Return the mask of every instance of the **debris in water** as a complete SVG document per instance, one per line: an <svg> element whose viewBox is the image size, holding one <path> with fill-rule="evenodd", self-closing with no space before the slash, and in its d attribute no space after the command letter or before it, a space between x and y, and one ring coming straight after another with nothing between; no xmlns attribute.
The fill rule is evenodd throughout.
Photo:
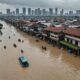
<svg viewBox="0 0 80 80"><path fill-rule="evenodd" d="M39 40L36 40L36 42L39 42Z"/></svg>
<svg viewBox="0 0 80 80"><path fill-rule="evenodd" d="M22 43L24 43L24 40L22 40Z"/></svg>
<svg viewBox="0 0 80 80"><path fill-rule="evenodd" d="M12 45L16 48L18 46L15 44Z"/></svg>
<svg viewBox="0 0 80 80"><path fill-rule="evenodd" d="M3 41L1 40L0 40L1 43Z"/></svg>
<svg viewBox="0 0 80 80"><path fill-rule="evenodd" d="M4 49L6 49L6 46L4 46Z"/></svg>
<svg viewBox="0 0 80 80"><path fill-rule="evenodd" d="M44 46L42 46L43 51L44 50L46 50L48 49Z"/></svg>
<svg viewBox="0 0 80 80"><path fill-rule="evenodd" d="M11 38L9 35L9 40Z"/></svg>
<svg viewBox="0 0 80 80"><path fill-rule="evenodd" d="M22 48L21 51L22 54L24 52Z"/></svg>
<svg viewBox="0 0 80 80"><path fill-rule="evenodd" d="M18 42L21 42L21 39L18 39Z"/></svg>

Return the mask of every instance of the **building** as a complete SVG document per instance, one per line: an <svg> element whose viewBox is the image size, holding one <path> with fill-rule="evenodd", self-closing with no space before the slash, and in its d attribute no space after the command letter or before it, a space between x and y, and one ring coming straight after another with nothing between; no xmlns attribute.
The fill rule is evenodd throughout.
<svg viewBox="0 0 80 80"><path fill-rule="evenodd" d="M48 27L43 30L47 35L47 37L45 38L48 42L52 44L57 43L55 44L60 43L58 42L64 40L64 34L62 32L64 29L64 27L57 27L53 26L55 27Z"/></svg>
<svg viewBox="0 0 80 80"><path fill-rule="evenodd" d="M68 52L72 53L72 52L80 55L80 29L76 28L66 28L68 29L64 30L65 36L64 40L60 42L64 47L65 48L69 51Z"/></svg>
<svg viewBox="0 0 80 80"><path fill-rule="evenodd" d="M8 15L11 13L10 9L6 9L7 16Z"/></svg>
<svg viewBox="0 0 80 80"><path fill-rule="evenodd" d="M53 16L53 9L51 8L49 8L49 16Z"/></svg>
<svg viewBox="0 0 80 80"><path fill-rule="evenodd" d="M79 15L80 15L80 10L76 10L76 14Z"/></svg>
<svg viewBox="0 0 80 80"><path fill-rule="evenodd" d="M23 15L26 15L26 8L23 8Z"/></svg>
<svg viewBox="0 0 80 80"><path fill-rule="evenodd" d="M64 14L64 10L63 8L60 12L60 15L63 16Z"/></svg>
<svg viewBox="0 0 80 80"><path fill-rule="evenodd" d="M46 9L42 9L42 16L46 16L47 12Z"/></svg>
<svg viewBox="0 0 80 80"><path fill-rule="evenodd" d="M28 15L31 16L32 15L32 11L31 8L28 8Z"/></svg>
<svg viewBox="0 0 80 80"><path fill-rule="evenodd" d="M16 15L19 15L19 8L16 8Z"/></svg>
<svg viewBox="0 0 80 80"><path fill-rule="evenodd" d="M48 42L52 44L56 43L57 45L62 47L66 49L69 53L74 53L78 55L80 55L80 29L76 28L72 28L58 27L48 27L43 30L45 34L46 32L47 36L46 38L45 38Z"/></svg>
<svg viewBox="0 0 80 80"><path fill-rule="evenodd" d="M36 8L35 10L35 16L39 15L38 14L38 10Z"/></svg>
<svg viewBox="0 0 80 80"><path fill-rule="evenodd" d="M37 10L38 16L41 16L41 11L39 7Z"/></svg>
<svg viewBox="0 0 80 80"><path fill-rule="evenodd" d="M58 15L58 8L55 8L55 15Z"/></svg>
<svg viewBox="0 0 80 80"><path fill-rule="evenodd" d="M72 16L73 15L73 11L69 11L69 15Z"/></svg>
<svg viewBox="0 0 80 80"><path fill-rule="evenodd" d="M32 10L32 16L35 16L35 12L36 11Z"/></svg>

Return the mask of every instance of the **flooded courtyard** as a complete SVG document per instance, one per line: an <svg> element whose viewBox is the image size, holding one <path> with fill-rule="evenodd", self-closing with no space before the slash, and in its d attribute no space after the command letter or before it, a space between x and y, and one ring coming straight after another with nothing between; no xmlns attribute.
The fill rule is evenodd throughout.
<svg viewBox="0 0 80 80"><path fill-rule="evenodd" d="M0 35L0 40L2 40L2 42L0 42L0 80L80 80L80 57L74 57L74 55L72 55L66 52L66 50L60 49L59 49L56 47L54 47L50 45L43 41L39 40L39 42L36 42L37 38L30 36L25 33L21 32L20 30L16 30L13 26L8 24L3 21L0 21L3 25L3 30L2 28L3 35ZM18 58L21 52L21 48L22 49L24 50L24 54L28 59L29 63L29 67L25 68L22 67L19 62ZM43 51L42 46L46 46L47 48L47 50L44 50ZM19 42L18 39L20 39L24 41L25 42ZM12 45L16 44L17 46L16 48ZM4 46L6 46L6 49L4 49Z"/></svg>

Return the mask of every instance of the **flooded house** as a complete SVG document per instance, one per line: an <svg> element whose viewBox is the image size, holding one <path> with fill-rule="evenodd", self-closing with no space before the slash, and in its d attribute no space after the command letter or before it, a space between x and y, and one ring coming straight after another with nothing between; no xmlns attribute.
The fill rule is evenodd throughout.
<svg viewBox="0 0 80 80"><path fill-rule="evenodd" d="M45 30L43 31L47 33L47 37L45 38L49 41L48 42L52 44L57 43L62 40L64 39L64 32L63 34L64 27L48 27L44 29Z"/></svg>
<svg viewBox="0 0 80 80"><path fill-rule="evenodd" d="M64 40L60 42L63 46L64 44L64 48L65 46L66 48L68 51L69 52L75 52L76 54L80 54L80 29L74 28L66 28L68 29L64 30L65 35L65 39Z"/></svg>
<svg viewBox="0 0 80 80"><path fill-rule="evenodd" d="M72 28L58 27L48 27L44 29L44 33L45 31L47 35L47 37L45 38L48 42L49 43L53 45L56 45L62 47L68 51L70 53L75 53L76 55L80 55L80 29L76 28Z"/></svg>
<svg viewBox="0 0 80 80"><path fill-rule="evenodd" d="M32 23L32 22L26 27L25 27L27 32L32 35L38 37L40 37L41 33L41 31L44 30L42 29L46 27L46 26L40 23Z"/></svg>

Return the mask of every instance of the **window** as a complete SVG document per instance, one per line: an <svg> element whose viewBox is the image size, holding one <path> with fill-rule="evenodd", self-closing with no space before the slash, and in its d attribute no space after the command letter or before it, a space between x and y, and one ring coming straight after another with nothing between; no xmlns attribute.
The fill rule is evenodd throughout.
<svg viewBox="0 0 80 80"><path fill-rule="evenodd" d="M78 45L78 41L75 41L75 45Z"/></svg>
<svg viewBox="0 0 80 80"><path fill-rule="evenodd" d="M67 38L67 42L69 42L69 38Z"/></svg>
<svg viewBox="0 0 80 80"><path fill-rule="evenodd" d="M71 42L72 44L72 39Z"/></svg>

